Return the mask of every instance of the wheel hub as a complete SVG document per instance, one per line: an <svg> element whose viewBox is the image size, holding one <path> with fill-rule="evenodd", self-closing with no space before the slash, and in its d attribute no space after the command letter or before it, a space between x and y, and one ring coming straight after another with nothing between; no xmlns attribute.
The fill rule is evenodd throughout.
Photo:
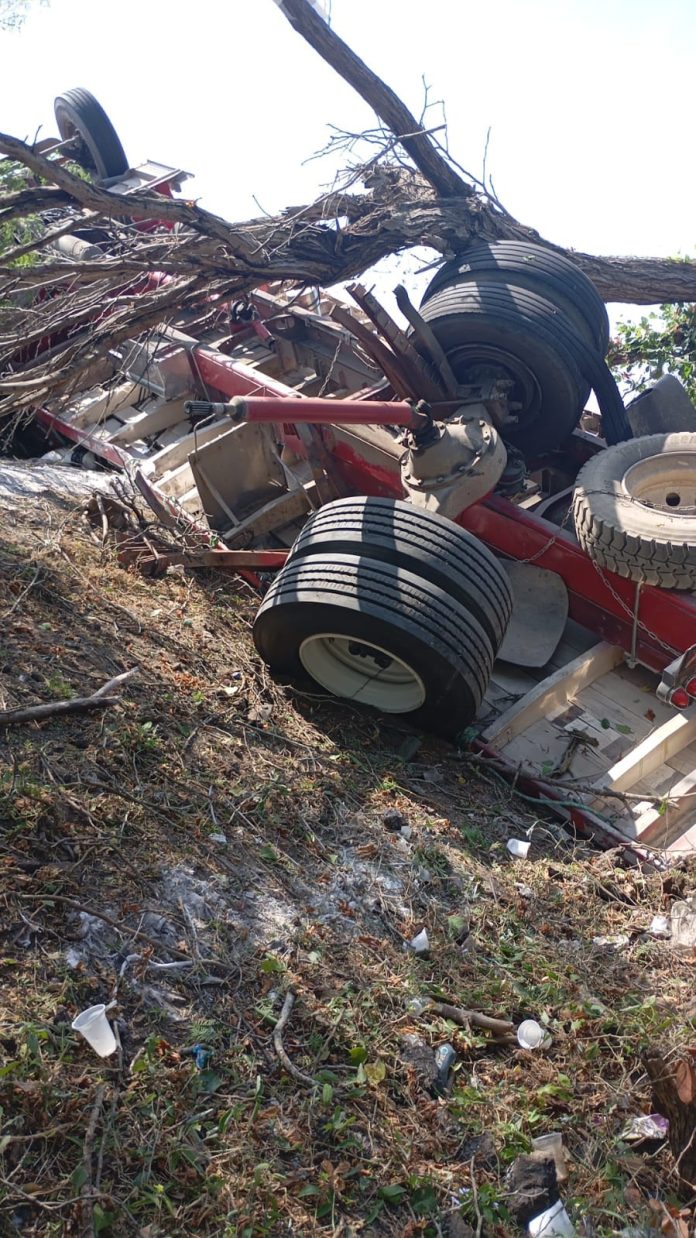
<svg viewBox="0 0 696 1238"><path fill-rule="evenodd" d="M425 702L426 692L422 679L412 667L389 651L373 643L333 633L320 633L307 638L299 648L299 658L306 671L320 684L333 694L375 707L386 713L407 713L419 708Z"/></svg>
<svg viewBox="0 0 696 1238"><path fill-rule="evenodd" d="M661 511L673 516L693 517L696 513L696 452L686 450L651 456L632 465L624 476L622 485L625 492L632 500L650 509Z"/></svg>

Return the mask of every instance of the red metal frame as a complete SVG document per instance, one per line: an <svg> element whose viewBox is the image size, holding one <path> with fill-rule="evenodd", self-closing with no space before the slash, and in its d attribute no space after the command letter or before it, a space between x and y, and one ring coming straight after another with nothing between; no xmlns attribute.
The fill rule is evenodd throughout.
<svg viewBox="0 0 696 1238"><path fill-rule="evenodd" d="M611 572L598 569L568 532L499 496L491 496L462 512L456 521L504 557L524 561L529 560L560 575L569 590L569 615L605 640L618 644L641 663L659 672L677 655L696 643L696 599L688 594L637 585ZM333 440L329 421L359 424L402 424L414 414L408 402L311 400L298 394L291 387L211 349L200 346L192 350L192 370L207 389L223 396L266 397L256 402L260 419L277 421L283 438L297 453L305 451L291 424L294 411L299 421L316 421L326 427L322 434L344 484L355 493L399 497L403 494L396 455L391 466L365 460L358 447L344 440ZM127 455L43 410L37 419L122 468ZM633 623L636 600L638 604L638 624Z"/></svg>

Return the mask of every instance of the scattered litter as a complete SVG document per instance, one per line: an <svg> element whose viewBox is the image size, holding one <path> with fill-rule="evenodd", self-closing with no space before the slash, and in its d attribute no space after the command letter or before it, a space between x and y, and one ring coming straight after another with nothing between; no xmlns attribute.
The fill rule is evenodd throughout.
<svg viewBox="0 0 696 1238"><path fill-rule="evenodd" d="M382 821L385 828L393 832L399 832L408 827L408 822L406 817L397 809L387 809L382 816Z"/></svg>
<svg viewBox="0 0 696 1238"><path fill-rule="evenodd" d="M457 1056L455 1050L452 1045L448 1043L444 1043L438 1047L435 1053L435 1062L437 1069L437 1076L435 1086L435 1091L440 1095L444 1094L447 1090L450 1079L450 1073Z"/></svg>
<svg viewBox="0 0 696 1238"><path fill-rule="evenodd" d="M630 940L629 936L624 934L618 934L609 936L597 936L592 939L592 944L598 947L612 949L617 951L629 944Z"/></svg>
<svg viewBox="0 0 696 1238"><path fill-rule="evenodd" d="M648 1115L640 1115L631 1119L621 1132L621 1138L627 1142L636 1144L651 1140L662 1140L666 1138L669 1130L669 1120L659 1114L655 1113Z"/></svg>
<svg viewBox="0 0 696 1238"><path fill-rule="evenodd" d="M505 1180L508 1207L515 1222L522 1228L535 1223L559 1202L559 1193L554 1160L549 1157L543 1157L533 1154L519 1154L508 1169ZM530 1233L539 1233L547 1231L530 1229Z"/></svg>
<svg viewBox="0 0 696 1238"><path fill-rule="evenodd" d="M183 1050L183 1055L193 1057L195 1065L199 1071L205 1070L208 1066L212 1056L212 1050L199 1043Z"/></svg>
<svg viewBox="0 0 696 1238"><path fill-rule="evenodd" d="M221 833L213 833L208 836L209 841L217 843L221 845L227 845L228 840L225 834Z"/></svg>
<svg viewBox="0 0 696 1238"><path fill-rule="evenodd" d="M655 915L652 920L648 928L647 932L654 937L667 938L671 937L671 926L670 921L665 915Z"/></svg>
<svg viewBox="0 0 696 1238"><path fill-rule="evenodd" d="M530 842L514 838L508 840L506 845L508 851L514 858L523 859L527 857L530 847Z"/></svg>
<svg viewBox="0 0 696 1238"><path fill-rule="evenodd" d="M671 912L671 925L672 947L678 950L692 950L696 945L696 896L693 896L684 901L674 903Z"/></svg>
<svg viewBox="0 0 696 1238"><path fill-rule="evenodd" d="M519 1045L523 1048L531 1050L541 1047L548 1047L551 1043L551 1038L548 1032L539 1023L531 1019L523 1021L518 1027L517 1032L517 1038Z"/></svg>
<svg viewBox="0 0 696 1238"><path fill-rule="evenodd" d="M411 949L414 953L422 955L428 952L430 945L427 930L424 928L407 943L407 948Z"/></svg>
<svg viewBox="0 0 696 1238"><path fill-rule="evenodd" d="M575 1235L576 1231L560 1199L548 1209L531 1220L528 1225L528 1232L531 1238L556 1238L556 1236L570 1236Z"/></svg>
<svg viewBox="0 0 696 1238"><path fill-rule="evenodd" d="M408 825L405 825L400 828L399 833L401 838L407 841L409 841L412 836L412 827Z"/></svg>
<svg viewBox="0 0 696 1238"><path fill-rule="evenodd" d="M83 1037L100 1057L107 1057L117 1049L117 1043L112 1028L106 1016L106 1005L102 1003L94 1005L84 1010L73 1020L71 1027Z"/></svg>
<svg viewBox="0 0 696 1238"><path fill-rule="evenodd" d="M423 1013L431 1004L431 999L427 998L415 997L408 1002L408 1007L409 1012L419 1015Z"/></svg>
<svg viewBox="0 0 696 1238"><path fill-rule="evenodd" d="M515 886L521 898L528 899L526 900L533 898L534 894L533 890L528 886L521 883L515 883Z"/></svg>
<svg viewBox="0 0 696 1238"><path fill-rule="evenodd" d="M414 1033L407 1033L401 1039L401 1058L404 1064L413 1071L421 1086L427 1091L433 1093L437 1090L439 1078L438 1066L435 1052L422 1037Z"/></svg>
<svg viewBox="0 0 696 1238"><path fill-rule="evenodd" d="M562 1183L568 1176L562 1133L558 1132L551 1132L532 1139L533 1152L553 1159L555 1163L557 1180Z"/></svg>

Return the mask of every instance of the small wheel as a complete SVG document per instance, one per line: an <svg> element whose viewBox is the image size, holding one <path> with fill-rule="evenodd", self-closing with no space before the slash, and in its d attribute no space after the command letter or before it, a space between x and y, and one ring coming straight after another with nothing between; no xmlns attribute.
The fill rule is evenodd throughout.
<svg viewBox="0 0 696 1238"><path fill-rule="evenodd" d="M309 517L291 549L290 558L330 553L359 555L405 568L442 589L471 612L486 632L496 653L504 637L512 612L512 593L507 574L487 547L471 534L442 516L415 508L407 502L373 497L355 497L328 503Z"/></svg>
<svg viewBox="0 0 696 1238"><path fill-rule="evenodd" d="M576 532L581 546L594 561L626 578L668 588L696 589L696 434L684 432L652 435L627 441L599 452L584 466L578 476L574 495L573 510Z"/></svg>
<svg viewBox="0 0 696 1238"><path fill-rule="evenodd" d="M76 139L77 148L74 158L77 163L96 174L98 178L103 180L122 175L129 170L129 164L117 133L102 106L90 92L82 88L75 88L56 98L54 105L54 112L61 137L65 140Z"/></svg>
<svg viewBox="0 0 696 1238"><path fill-rule="evenodd" d="M411 572L387 563L353 555L318 554L289 559L268 592L255 619L253 634L258 653L273 670L295 678L310 677L334 695L393 714L402 715L434 732L455 737L474 720L490 678L494 654L489 638L472 614L445 592Z"/></svg>
<svg viewBox="0 0 696 1238"><path fill-rule="evenodd" d="M607 350L610 331L606 307L592 283L578 266L568 258L546 247L518 241L475 242L438 270L426 289L422 299L423 304L447 284L471 281L505 282L509 285L529 290L554 303L587 335L589 343L604 357Z"/></svg>
<svg viewBox="0 0 696 1238"><path fill-rule="evenodd" d="M422 306L422 315L438 339L459 382L472 385L494 376L511 381L510 399L515 405L516 423L502 429L503 437L528 458L554 449L568 437L578 422L591 387L576 358L584 346L572 325L552 303L532 293L512 287L500 288L465 283L450 285L440 290Z"/></svg>

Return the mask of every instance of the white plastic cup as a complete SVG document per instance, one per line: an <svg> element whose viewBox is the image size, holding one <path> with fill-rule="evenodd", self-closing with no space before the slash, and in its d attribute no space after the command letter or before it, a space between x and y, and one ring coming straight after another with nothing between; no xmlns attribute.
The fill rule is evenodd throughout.
<svg viewBox="0 0 696 1238"><path fill-rule="evenodd" d="M523 1021L518 1027L517 1032L517 1037L519 1045L523 1048L531 1050L544 1046L550 1043L551 1039L547 1031L539 1023L531 1019Z"/></svg>
<svg viewBox="0 0 696 1238"><path fill-rule="evenodd" d="M412 951L413 951L417 954L425 954L429 949L429 940L426 928L424 928L412 938L409 944Z"/></svg>
<svg viewBox="0 0 696 1238"><path fill-rule="evenodd" d="M117 1043L112 1028L106 1016L106 1006L102 1004L97 1004L86 1009L77 1016L71 1024L72 1029L80 1033L99 1056L106 1057L113 1053L117 1047Z"/></svg>
<svg viewBox="0 0 696 1238"><path fill-rule="evenodd" d="M530 847L530 842L513 838L508 840L506 845L508 851L514 858L523 859L527 857Z"/></svg>
<svg viewBox="0 0 696 1238"><path fill-rule="evenodd" d="M531 1238L571 1238L577 1233L561 1201L559 1199L553 1206L531 1220L528 1224L528 1233Z"/></svg>

